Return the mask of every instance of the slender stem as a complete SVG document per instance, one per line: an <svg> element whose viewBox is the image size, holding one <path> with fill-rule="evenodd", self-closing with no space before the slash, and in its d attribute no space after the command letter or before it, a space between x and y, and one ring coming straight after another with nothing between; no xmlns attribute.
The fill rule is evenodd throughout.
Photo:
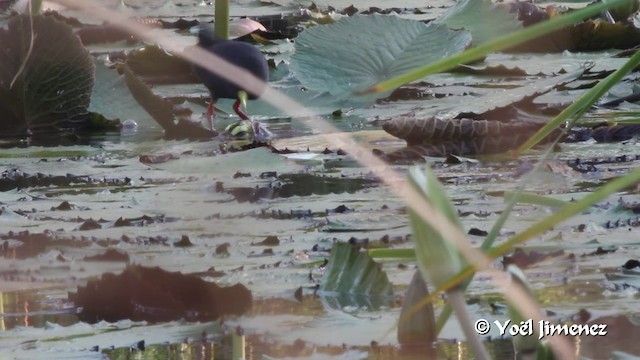
<svg viewBox="0 0 640 360"><path fill-rule="evenodd" d="M474 325L471 320L466 307L466 302L465 302L463 293L460 289L455 289L447 292L447 296L452 307L456 313L456 316L463 330L468 343L475 353L475 359L482 360L489 360L490 357L486 349L482 343L474 329Z"/></svg>
<svg viewBox="0 0 640 360"><path fill-rule="evenodd" d="M229 24L229 0L215 0L215 13L214 17L215 25L215 33L216 37L225 40L229 39L229 30L228 32Z"/></svg>
<svg viewBox="0 0 640 360"><path fill-rule="evenodd" d="M37 15L41 13L42 0L31 0L31 12L33 15Z"/></svg>

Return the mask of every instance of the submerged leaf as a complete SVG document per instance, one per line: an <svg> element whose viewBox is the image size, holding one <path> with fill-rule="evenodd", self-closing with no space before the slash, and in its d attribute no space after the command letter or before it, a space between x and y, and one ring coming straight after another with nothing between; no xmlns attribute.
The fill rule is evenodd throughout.
<svg viewBox="0 0 640 360"><path fill-rule="evenodd" d="M468 31L472 34L473 43L477 45L488 41L510 32L516 31L522 28L522 26L515 16L506 9L498 6L487 0L464 0L459 2L439 18L434 21L435 23L444 24L451 28L456 29L462 28ZM482 22L477 20L482 18Z"/></svg>
<svg viewBox="0 0 640 360"><path fill-rule="evenodd" d="M392 16L373 15L369 16L357 15L342 19L330 25L318 26L305 31L296 39L295 52L291 59L291 70L305 87L315 90L328 92L337 97L348 98L354 91L397 76L420 66L462 51L470 45L471 39L469 32L451 30L442 25L433 24L426 25L417 21L407 20ZM388 94L378 94L378 97L384 97Z"/></svg>
<svg viewBox="0 0 640 360"><path fill-rule="evenodd" d="M34 16L32 25L28 15L12 17L7 30L0 28L0 104L0 111L2 118L0 129L1 136L21 136L33 134L55 133L64 130L76 129L88 126L87 110L94 81L94 66L88 51L84 48L69 26L50 17ZM32 39L34 47L30 50Z"/></svg>

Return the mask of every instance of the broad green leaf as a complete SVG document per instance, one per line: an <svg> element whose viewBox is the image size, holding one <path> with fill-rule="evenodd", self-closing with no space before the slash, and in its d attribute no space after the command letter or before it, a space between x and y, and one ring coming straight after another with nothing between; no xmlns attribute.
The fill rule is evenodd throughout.
<svg viewBox="0 0 640 360"><path fill-rule="evenodd" d="M342 19L330 25L316 26L305 31L295 41L295 52L291 59L291 70L305 87L315 90L328 92L337 97L348 98L354 91L397 76L420 66L425 63L432 62L462 51L470 45L471 37L468 32L447 29L444 25L432 24L426 25L417 21L407 20L394 16L372 15L368 16L357 15ZM388 95L388 92L365 99L370 100Z"/></svg>
<svg viewBox="0 0 640 360"><path fill-rule="evenodd" d="M504 34L516 31L522 28L521 24L517 19L515 15L510 13L506 8L496 6L491 1L483 0L464 0L458 2L445 13L433 22L443 24L453 29L464 29L470 32L472 36L472 40L474 44L481 44L498 37ZM482 21L477 20L482 19Z"/></svg>
<svg viewBox="0 0 640 360"><path fill-rule="evenodd" d="M0 111L2 118L0 125L0 133L4 136L23 136L29 134L57 133L63 130L77 129L88 126L87 110L94 81L94 65L88 52L82 45L69 26L50 17L33 16L33 48L29 51L32 38L30 16L20 15L11 19L7 29L0 28L0 92Z"/></svg>
<svg viewBox="0 0 640 360"><path fill-rule="evenodd" d="M379 296L392 296L392 291L391 284L388 279L386 274L375 261L364 252L358 250L348 243L336 243L333 246L327 267L320 286L320 294L333 296L345 294L352 295Z"/></svg>
<svg viewBox="0 0 640 360"><path fill-rule="evenodd" d="M461 271L463 267L463 262L461 256L455 246L450 240L445 238L410 207L409 212L416 251L417 262L424 276L437 286L441 287L452 277ZM416 189L425 200L429 202L439 211L455 226L462 230L462 225L455 209L447 197L446 191L428 166L422 172L419 167L413 167L409 169L409 184Z"/></svg>
<svg viewBox="0 0 640 360"><path fill-rule="evenodd" d="M432 74L445 71L453 68L461 64L467 63L481 58L490 53L506 49L572 24L594 15L608 8L626 3L628 0L612 0L606 4L599 3L580 10L574 11L534 25L515 32L509 33L458 54L434 62L422 61L425 65L395 77L359 91L355 93L361 95L369 94L373 92L377 93L388 92L402 85L419 79Z"/></svg>

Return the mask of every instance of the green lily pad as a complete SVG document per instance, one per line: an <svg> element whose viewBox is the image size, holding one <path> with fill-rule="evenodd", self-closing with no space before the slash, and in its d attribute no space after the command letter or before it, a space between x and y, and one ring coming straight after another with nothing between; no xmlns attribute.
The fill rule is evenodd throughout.
<svg viewBox="0 0 640 360"><path fill-rule="evenodd" d="M3 118L0 128L0 133L4 136L22 136L33 134L57 133L63 130L78 129L89 125L87 114L92 88L94 84L94 65L88 51L82 45L69 26L50 17L34 16L32 25L29 16L21 15L11 19L7 29L0 29L0 107Z"/></svg>
<svg viewBox="0 0 640 360"><path fill-rule="evenodd" d="M459 2L440 17L433 22L443 24L454 29L465 29L471 33L474 45L481 44L507 33L519 30L522 26L515 16L506 9L495 5L491 1L483 0L464 0Z"/></svg>
<svg viewBox="0 0 640 360"><path fill-rule="evenodd" d="M405 73L415 68L462 51L470 45L471 37L468 32L450 30L443 25L435 24L426 25L417 21L407 20L394 16L370 15L370 16L356 15L349 18L345 18L329 25L317 26L303 32L297 39L295 45L295 52L291 59L291 70L306 88L326 92L338 98L350 98L353 92ZM376 97L386 97L389 93L376 94ZM362 98L363 101L372 101L376 98Z"/></svg>

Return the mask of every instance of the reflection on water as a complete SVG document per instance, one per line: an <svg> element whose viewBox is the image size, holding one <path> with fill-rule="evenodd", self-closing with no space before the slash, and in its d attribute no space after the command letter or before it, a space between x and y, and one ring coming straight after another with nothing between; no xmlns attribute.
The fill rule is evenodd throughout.
<svg viewBox="0 0 640 360"><path fill-rule="evenodd" d="M30 139L26 138L4 138L0 139L0 148L8 149L8 148L36 146L50 147L61 146L87 145L99 147L105 142L112 143L135 143L162 139L163 133L161 130L150 128L138 128L134 129L125 129L122 131L113 131L82 133L70 134L63 137L54 136L50 138L44 137L34 138Z"/></svg>
<svg viewBox="0 0 640 360"><path fill-rule="evenodd" d="M26 327L43 328L48 323L52 323L64 326L68 326L77 323L78 319L75 315L75 309L68 307L66 303L60 300L50 300L46 295L31 291L14 291L12 292L0 292L0 329L4 331L19 327Z"/></svg>
<svg viewBox="0 0 640 360"><path fill-rule="evenodd" d="M455 340L438 340L435 349L427 348L401 348L397 346L379 345L373 341L370 346L350 346L348 338L343 345L322 345L321 337L314 343L296 338L295 333L290 344L277 340L267 333L251 333L244 336L244 348L246 359L262 359L264 355L280 358L285 357L298 358L321 354L329 358L412 359L472 359L473 357L465 343ZM17 327L45 328L48 323L66 326L74 325L78 320L72 305L60 299L60 290L38 291L17 291L0 293L0 329L7 332ZM178 359L182 360L203 359L226 359L232 357L235 329L227 330L225 334L209 334L205 333L186 335L182 341L172 343L146 344L142 341L134 346L112 349L99 349L110 359ZM581 356L597 359L602 358L609 358L613 351L621 351L636 355L640 355L640 343L634 340L640 338L640 323L636 317L619 315L602 317L589 322L589 324L606 324L608 332L606 336L584 336L576 340L576 345ZM311 295L305 295L303 302L275 298L256 300L249 317L263 316L266 322L269 317L284 314L317 317L324 317L327 310L320 299ZM484 341L493 359L514 359L513 346L509 338ZM149 339L153 338L153 334L149 334Z"/></svg>
<svg viewBox="0 0 640 360"><path fill-rule="evenodd" d="M158 344L146 346L140 343L141 346L102 350L109 360L127 360L131 359L144 360L155 360L166 359L185 360L232 359L232 349L229 341L225 337L217 343L213 341L195 342L186 342L174 344Z"/></svg>
<svg viewBox="0 0 640 360"><path fill-rule="evenodd" d="M150 360L170 359L187 360L226 359L239 358L233 355L233 339L244 341L244 359L251 360L265 359L264 355L274 358L345 359L395 359L402 360L455 359L473 359L473 355L464 343L452 341L440 341L435 348L425 348L421 347L403 348L395 346L380 346L375 343L368 347L346 346L319 346L306 343L300 340L295 341L291 344L280 344L265 340L263 336L251 335L244 336L224 335L214 339L186 342L175 344L161 344L144 346L144 350L133 347L120 348L102 351L111 360L139 359ZM493 359L513 359L514 355L512 343L509 339L502 339L485 343Z"/></svg>

